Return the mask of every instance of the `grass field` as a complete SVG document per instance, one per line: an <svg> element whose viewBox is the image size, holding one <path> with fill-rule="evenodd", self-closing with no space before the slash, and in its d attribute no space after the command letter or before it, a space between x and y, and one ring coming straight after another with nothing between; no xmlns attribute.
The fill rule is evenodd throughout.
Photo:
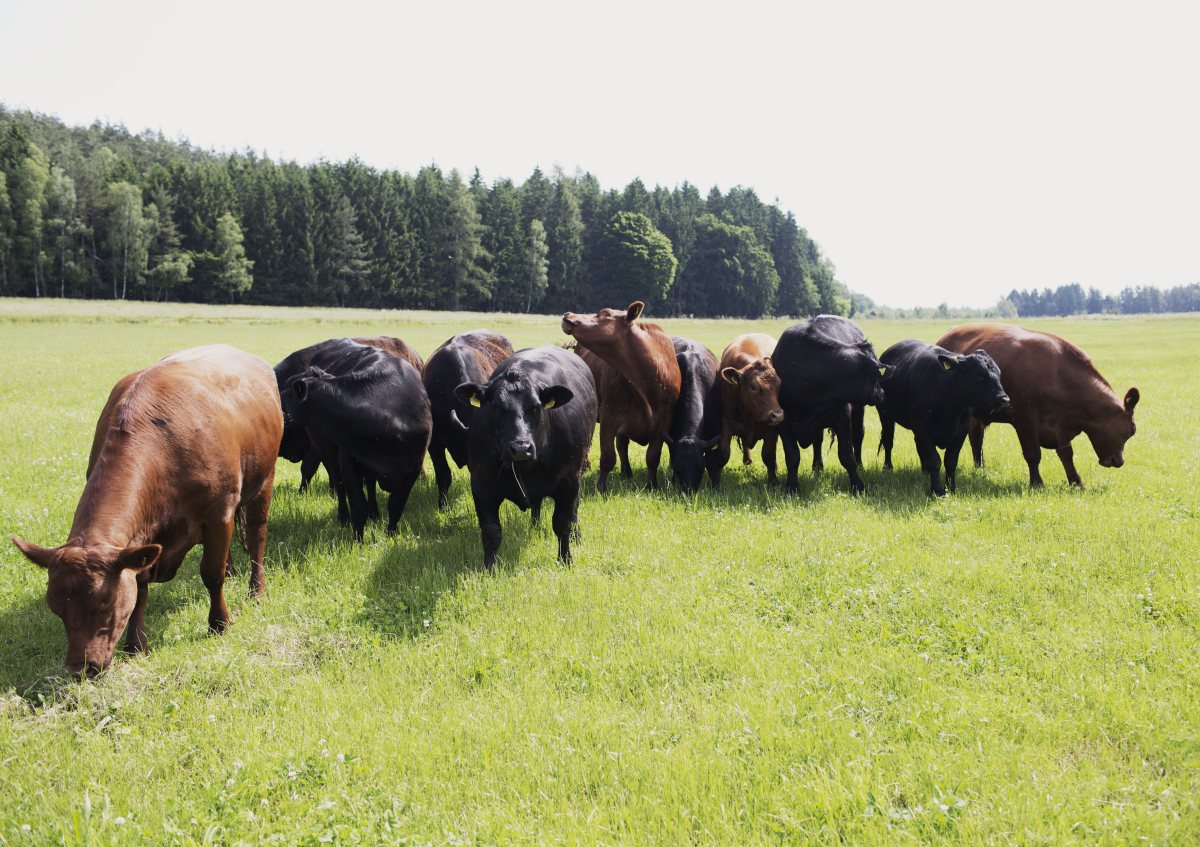
<svg viewBox="0 0 1200 847"><path fill-rule="evenodd" d="M438 515L432 473L417 486L395 539L370 524L365 546L352 545L323 484L299 496L297 466L280 463L268 538L267 599L249 601L244 567L225 592L236 622L223 638L206 635L207 595L197 576L195 551L174 582L150 587L147 656L121 659L98 680L78 684L62 675L65 631L43 599L46 578L6 540L13 533L48 546L64 541L81 488L95 418L116 379L173 351L220 340L277 362L288 352L333 335L401 335L425 356L454 331L488 325L520 346L562 340L557 318L0 301L0 722L0 844L216 843L579 844L1191 844L1200 842L1200 652L1200 524L1197 503L1200 319L1034 320L1083 346L1120 393L1135 383L1143 395L1123 469L1101 469L1084 437L1075 443L1086 490L1069 490L1056 456L1044 452L1045 489L1031 492L1012 428L989 429L986 470L962 469L958 495L934 501L907 432L899 432L895 474L868 449L865 498L852 498L836 460L818 479L802 471L799 497L765 487L763 466L729 465L721 491L643 493L644 463L606 498L595 493L596 444L580 513L583 535L573 566L558 564L548 519L536 530L509 504L497 572L486 574L465 470L456 473L450 512ZM663 321L664 328L720 349L742 331L781 332L785 322ZM936 341L948 323L864 322L877 351L906 336ZM869 409L867 446L878 441L878 417Z"/></svg>

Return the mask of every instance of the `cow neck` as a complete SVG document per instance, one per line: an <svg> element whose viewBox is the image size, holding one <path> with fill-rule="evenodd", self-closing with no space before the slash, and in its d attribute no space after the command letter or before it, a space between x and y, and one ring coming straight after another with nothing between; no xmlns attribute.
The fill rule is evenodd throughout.
<svg viewBox="0 0 1200 847"><path fill-rule="evenodd" d="M623 377L644 405L647 416L653 418L654 409L661 406L660 400L667 398L670 405L678 399L681 377L672 342L662 332L655 333L634 322L625 343L614 344L608 351L593 350ZM666 342L656 351L654 343L658 335Z"/></svg>
<svg viewBox="0 0 1200 847"><path fill-rule="evenodd" d="M158 528L150 514L150 504L162 500L162 481L146 462L135 458L138 452L159 453L159 444L150 451L137 451L131 442L142 439L124 432L110 432L85 487L76 510L68 542L77 546L108 545L122 547L151 542Z"/></svg>

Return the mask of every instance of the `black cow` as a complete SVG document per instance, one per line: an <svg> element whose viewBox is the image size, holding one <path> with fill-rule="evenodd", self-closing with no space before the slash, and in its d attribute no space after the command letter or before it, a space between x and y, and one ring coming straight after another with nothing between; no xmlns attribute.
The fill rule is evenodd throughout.
<svg viewBox="0 0 1200 847"><path fill-rule="evenodd" d="M720 472L713 449L720 440L722 434L720 392L716 382L718 363L716 357L706 346L687 338L673 336L672 340L681 375L680 394L675 406L670 429L663 429L663 437L669 449L671 469L684 491L690 493L698 490L707 467L714 488L718 484Z"/></svg>
<svg viewBox="0 0 1200 847"><path fill-rule="evenodd" d="M821 315L788 327L782 334L772 357L774 367L780 378L779 402L786 416L779 429L788 470L787 490L798 491L797 471L800 458L799 448L819 445L824 429L832 429L838 440L838 458L849 474L853 494L862 493L866 488L856 470L861 460L864 406L883 402L882 382L890 377L893 369L880 363L860 327L844 317Z"/></svg>
<svg viewBox="0 0 1200 847"><path fill-rule="evenodd" d="M947 491L940 479L942 462L936 448L945 450L946 487L953 493L959 453L968 434L973 410L991 414L1009 406L1009 399L1001 384L1000 369L983 349L963 356L932 344L910 339L894 344L880 356L881 363L895 367L894 375L883 385L884 401L877 406L882 428L880 446L885 452L884 468L889 471L896 423L912 431L923 470L930 475L933 494L943 497Z"/></svg>
<svg viewBox="0 0 1200 847"><path fill-rule="evenodd" d="M420 474L432 431L430 404L419 374L410 363L375 348L344 339L317 352L306 371L289 379L282 400L285 411L297 424L313 429L320 438L314 438L327 468L337 467L343 480L337 491L348 499L350 519L356 540L362 542L368 513L363 490L363 477L368 474L377 479L380 487L389 493L387 533L394 533L413 485Z"/></svg>
<svg viewBox="0 0 1200 847"><path fill-rule="evenodd" d="M301 463L301 480L299 488L301 493L307 491L311 480L321 465L321 450L315 445L308 430L289 421L285 414L285 428L278 455L292 463ZM315 353L345 339L330 339L293 352L274 367L280 396L284 394L289 379L307 370ZM418 353L401 339L390 336L356 337L349 339L357 343L377 348L409 362L420 372L424 365ZM367 479L369 516L377 520L379 514L375 496L375 483L373 479ZM328 468L331 488L337 493L336 468ZM348 514L344 511L344 497L340 517L343 522L348 521Z"/></svg>
<svg viewBox="0 0 1200 847"><path fill-rule="evenodd" d="M469 458L473 499L482 535L485 567L492 570L503 533L498 512L504 499L514 502L523 511L531 508L536 514L544 497L552 498L556 506L551 524L559 540L559 558L570 561L569 538L572 532L578 537L578 510L583 466L595 432L599 405L592 373L580 357L562 348L547 346L519 351L496 367L487 383L466 383L457 387L456 394L468 406Z"/></svg>
<svg viewBox="0 0 1200 847"><path fill-rule="evenodd" d="M448 505L448 493L452 478L446 452L460 469L468 463L468 435L461 427L470 407L456 396L455 389L463 383L486 383L496 366L514 353L511 343L504 336L482 329L457 335L449 339L432 354L425 365L423 380L431 405L433 432L429 450L437 481L439 510L444 510ZM452 420L451 416L456 411L459 421Z"/></svg>

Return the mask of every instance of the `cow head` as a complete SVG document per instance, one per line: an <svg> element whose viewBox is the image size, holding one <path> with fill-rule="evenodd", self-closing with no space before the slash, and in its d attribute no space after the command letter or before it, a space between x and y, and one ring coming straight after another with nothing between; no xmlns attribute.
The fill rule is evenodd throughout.
<svg viewBox="0 0 1200 847"><path fill-rule="evenodd" d="M993 414L1008 406L1011 401L1002 387L1000 369L984 350L978 350L967 356L950 353L938 353L938 361L954 384L954 389L966 404L985 413Z"/></svg>
<svg viewBox="0 0 1200 847"><path fill-rule="evenodd" d="M857 346L848 348L847 353L853 358L852 370L862 376L861 380L855 377L854 384L861 389L860 396L849 401L855 405L867 405L880 406L884 400L883 383L893 376L896 367L889 364L885 365L877 358L871 345L865 342Z"/></svg>
<svg viewBox="0 0 1200 847"><path fill-rule="evenodd" d="M633 325L644 309L644 302L634 301L625 310L603 309L594 315L580 315L570 312L564 314L561 325L564 333L573 337L582 345L595 351L614 350L619 349L624 341L633 330Z"/></svg>
<svg viewBox="0 0 1200 847"><path fill-rule="evenodd" d="M705 454L712 450L720 440L721 433L709 439L701 439L689 436L673 439L667 430L663 428L662 436L670 451L670 463L673 472L685 492L692 493L699 489L705 468Z"/></svg>
<svg viewBox="0 0 1200 847"><path fill-rule="evenodd" d="M1093 419L1083 428L1092 444L1101 465L1105 467L1121 467L1124 462L1123 449L1127 440L1136 433L1136 425L1133 419L1134 410L1140 399L1140 391L1135 387L1131 387L1125 395L1122 407L1115 407L1106 413Z"/></svg>
<svg viewBox="0 0 1200 847"><path fill-rule="evenodd" d="M288 380L286 389L281 395L281 403L286 418L299 429L312 423L311 410L313 397L322 395L328 383L336 379L318 366L310 366L307 371L292 377Z"/></svg>
<svg viewBox="0 0 1200 847"><path fill-rule="evenodd" d="M513 463L536 461L538 434L545 424L547 411L567 405L575 396L570 389L562 385L538 386L528 374L516 369L510 369L485 384L465 383L455 388L455 395L472 409L466 425L473 429L483 425L491 436L502 462Z"/></svg>
<svg viewBox="0 0 1200 847"><path fill-rule="evenodd" d="M162 549L158 544L126 547L104 546L83 547L67 544L57 548L45 548L12 535L12 541L30 561L48 570L47 602L52 611L62 619L67 633L68 648L64 666L76 677L94 676L110 665L115 646L128 621L137 601L137 574L155 565Z"/></svg>
<svg viewBox="0 0 1200 847"><path fill-rule="evenodd" d="M721 378L738 389L740 404L752 421L775 426L782 422L784 414L779 404L780 379L773 366L771 357L767 356L752 362L739 370L732 367L726 367L721 372Z"/></svg>

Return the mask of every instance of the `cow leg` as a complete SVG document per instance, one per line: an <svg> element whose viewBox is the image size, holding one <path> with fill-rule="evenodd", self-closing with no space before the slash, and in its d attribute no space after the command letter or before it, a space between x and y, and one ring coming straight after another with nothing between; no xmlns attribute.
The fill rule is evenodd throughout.
<svg viewBox="0 0 1200 847"><path fill-rule="evenodd" d="M265 595L265 580L264 561L266 545L268 520L273 491L274 468L272 468L259 493L245 505L243 527L247 552L251 562L251 570L249 589L252 596L256 598Z"/></svg>
<svg viewBox="0 0 1200 847"><path fill-rule="evenodd" d="M362 475L353 456L343 449L340 453L340 465L342 480L342 485L349 507L349 516L355 540L361 544L364 540L364 533L368 510L367 502L364 495Z"/></svg>
<svg viewBox="0 0 1200 847"><path fill-rule="evenodd" d="M648 476L646 490L651 491L658 489L657 471L659 466L664 443L661 432L649 442L646 453L647 475Z"/></svg>
<svg viewBox="0 0 1200 847"><path fill-rule="evenodd" d="M472 494L480 528L484 557L484 565L490 571L494 569L496 554L502 540L502 529L499 516L502 499L490 490L490 483L481 477L472 474Z"/></svg>
<svg viewBox="0 0 1200 847"><path fill-rule="evenodd" d="M602 493L606 493L608 476L617 463L617 456L614 443L615 437L614 429L611 421L605 419L600 421L600 458L597 485L597 490Z"/></svg>
<svg viewBox="0 0 1200 847"><path fill-rule="evenodd" d="M1080 476L1074 464L1073 457L1073 448L1069 440L1064 440L1060 435L1059 442L1059 446L1055 449L1063 465L1069 484L1076 485L1082 489L1084 487Z"/></svg>
<svg viewBox="0 0 1200 847"><path fill-rule="evenodd" d="M363 474L363 481L366 489L367 519L374 521L379 520L381 515L377 498L377 478L372 474L368 472Z"/></svg>
<svg viewBox="0 0 1200 847"><path fill-rule="evenodd" d="M420 468L401 478L397 488L390 493L388 503L388 518L387 535L394 535L397 530L399 521L403 513L412 490L420 474Z"/></svg>
<svg viewBox="0 0 1200 847"><path fill-rule="evenodd" d="M147 648L147 642L144 618L148 595L148 581L144 581L140 575L137 581L137 599L134 608L127 625L126 640L126 651L133 654L145 652Z"/></svg>
<svg viewBox="0 0 1200 847"><path fill-rule="evenodd" d="M621 470L621 476L631 480L633 474L628 454L630 439L626 436L617 436L616 441L616 449L620 460Z"/></svg>
<svg viewBox="0 0 1200 847"><path fill-rule="evenodd" d="M763 438L763 446L760 454L767 471L767 481L768 485L774 485L778 483L777 474L777 452L778 432L773 427L772 431Z"/></svg>
<svg viewBox="0 0 1200 847"><path fill-rule="evenodd" d="M723 426L721 438L715 451L716 457L715 465L717 472L716 481L713 483L715 488L719 483L722 470L727 465L731 455L731 447L733 435L732 430L727 421Z"/></svg>
<svg viewBox="0 0 1200 847"><path fill-rule="evenodd" d="M862 446L865 436L865 406L852 406L851 411L851 427L855 460L858 467L863 467L862 452Z"/></svg>
<svg viewBox="0 0 1200 847"><path fill-rule="evenodd" d="M714 490L718 488L720 484L723 468L728 459L728 453L722 458L719 448L715 447L704 454L704 463L710 479L710 484Z"/></svg>
<svg viewBox="0 0 1200 847"><path fill-rule="evenodd" d="M956 490L956 472L960 451L967 437L967 431L962 431L951 438L944 454L945 475L947 488L953 494Z"/></svg>
<svg viewBox="0 0 1200 847"><path fill-rule="evenodd" d="M837 439L839 461L846 470L850 478L851 488L851 493L855 495L865 492L865 486L857 471L858 464L853 449L851 416L848 407L836 415L834 422L833 429Z"/></svg>
<svg viewBox="0 0 1200 847"><path fill-rule="evenodd" d="M895 422L881 405L877 409L881 426L880 446L884 451L885 458L883 467L884 471L893 471L892 456L892 451L894 444Z"/></svg>
<svg viewBox="0 0 1200 847"><path fill-rule="evenodd" d="M821 430L813 443L813 453L812 470L814 474L820 473L824 468L824 464L822 454L822 441L824 434L824 430Z"/></svg>
<svg viewBox="0 0 1200 847"><path fill-rule="evenodd" d="M787 473L786 490L790 493L798 493L798 470L800 459L800 449L795 437L786 421L778 430L783 449Z"/></svg>
<svg viewBox="0 0 1200 847"><path fill-rule="evenodd" d="M983 446L985 431L988 424L972 416L969 429L969 438L974 462L976 467L980 468L984 467Z"/></svg>
<svg viewBox="0 0 1200 847"><path fill-rule="evenodd" d="M932 438L919 425L914 431L914 439L923 470L930 475L932 493L939 497L945 496L946 492L941 480L941 459Z"/></svg>
<svg viewBox="0 0 1200 847"><path fill-rule="evenodd" d="M1023 455L1029 468L1030 482L1030 487L1040 487L1044 484L1039 472L1039 467L1041 456L1041 448L1036 420L1023 419L1013 421L1022 450Z"/></svg>
<svg viewBox="0 0 1200 847"><path fill-rule="evenodd" d="M552 520L552 526L559 543L559 559L566 563L571 563L570 538L572 534L579 538L578 517L578 508L580 497L580 486L577 479L572 478L559 484L553 497L555 508Z"/></svg>
<svg viewBox="0 0 1200 847"><path fill-rule="evenodd" d="M438 490L438 511L445 511L449 505L448 492L452 482L452 472L449 466L444 447L439 443L430 445L429 454L434 468L436 485Z"/></svg>
<svg viewBox="0 0 1200 847"><path fill-rule="evenodd" d="M739 436L739 443L741 448L743 465L748 466L753 464L753 460L749 450L753 445L747 443L747 439Z"/></svg>
<svg viewBox="0 0 1200 847"><path fill-rule="evenodd" d="M321 458L318 450L314 447L310 447L306 452L301 462L301 482L299 488L300 493L304 493L308 491L311 480L319 470L321 465Z"/></svg>
<svg viewBox="0 0 1200 847"><path fill-rule="evenodd" d="M530 506L531 520L531 527L536 528L540 523L542 504L541 499L531 500Z"/></svg>
<svg viewBox="0 0 1200 847"><path fill-rule="evenodd" d="M203 552L200 564L200 573L202 581L210 595L209 633L222 634L227 628L231 619L223 597L223 586L225 578L225 567L234 528L232 509L227 513L208 523L203 536Z"/></svg>

